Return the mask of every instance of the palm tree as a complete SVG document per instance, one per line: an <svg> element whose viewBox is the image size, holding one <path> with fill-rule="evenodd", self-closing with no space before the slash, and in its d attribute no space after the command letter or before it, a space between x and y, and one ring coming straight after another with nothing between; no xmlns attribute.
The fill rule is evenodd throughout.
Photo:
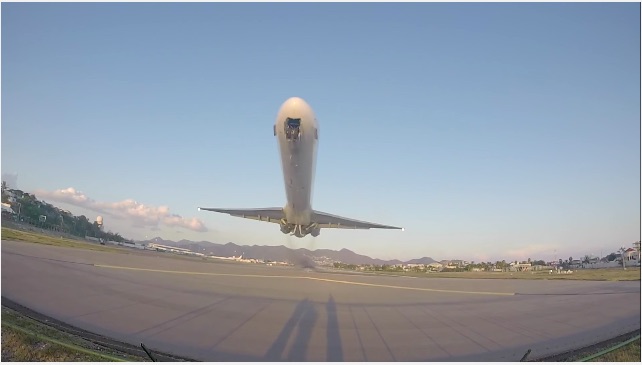
<svg viewBox="0 0 642 365"><path fill-rule="evenodd" d="M622 260L623 268L625 270L626 270L625 263L625 259L624 255L626 251L626 249L625 247L621 247L618 251L620 252Z"/></svg>

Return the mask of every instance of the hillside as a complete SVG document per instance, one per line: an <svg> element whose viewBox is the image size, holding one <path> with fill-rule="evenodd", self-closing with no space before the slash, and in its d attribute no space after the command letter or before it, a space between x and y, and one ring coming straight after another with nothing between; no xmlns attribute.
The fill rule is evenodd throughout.
<svg viewBox="0 0 642 365"><path fill-rule="evenodd" d="M177 242L156 237L150 240L140 241L144 243L151 242L164 245L189 249L193 251L210 255L227 257L243 255L244 258L251 258L275 261L299 261L302 257L306 257L316 261L326 261L339 262L350 264L390 265L401 264L429 264L437 261L429 257L424 257L407 261L374 259L368 256L358 254L345 248L338 251L334 250L326 249L309 250L304 248L292 249L285 246L261 246L257 245L249 246L243 246L230 242L223 244L214 243L206 241L193 242L195 241L182 240Z"/></svg>

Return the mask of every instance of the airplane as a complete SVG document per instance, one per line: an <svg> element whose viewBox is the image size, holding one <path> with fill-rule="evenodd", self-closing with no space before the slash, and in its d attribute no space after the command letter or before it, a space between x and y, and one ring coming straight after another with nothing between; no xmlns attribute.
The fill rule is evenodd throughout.
<svg viewBox="0 0 642 365"><path fill-rule="evenodd" d="M314 210L311 206L311 201L316 163L316 156L319 133L318 121L312 109L304 99L297 97L291 97L284 102L278 112L276 121L273 127L273 133L277 140L280 152L281 162L284 179L287 202L283 208L277 207L250 209L197 208L201 210L223 213L233 216L279 224L282 232L301 238L309 234L314 237L319 236L321 228L358 229L403 229L403 228L373 223L351 219Z"/></svg>

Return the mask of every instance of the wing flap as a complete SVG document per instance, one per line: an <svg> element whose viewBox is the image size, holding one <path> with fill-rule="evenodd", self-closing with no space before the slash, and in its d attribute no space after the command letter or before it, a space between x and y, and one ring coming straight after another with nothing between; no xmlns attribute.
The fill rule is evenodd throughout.
<svg viewBox="0 0 642 365"><path fill-rule="evenodd" d="M199 207L198 209L201 210L217 212L231 215L232 216L268 222L273 223L280 223L280 220L284 218L285 216L282 208L275 207L267 208L239 209L208 208L203 208Z"/></svg>
<svg viewBox="0 0 642 365"><path fill-rule="evenodd" d="M311 220L316 223L317 223L319 228L330 228L353 229L369 229L373 228L382 229L399 229L403 230L403 228L399 227L385 225L363 221L342 217L319 211L313 211Z"/></svg>

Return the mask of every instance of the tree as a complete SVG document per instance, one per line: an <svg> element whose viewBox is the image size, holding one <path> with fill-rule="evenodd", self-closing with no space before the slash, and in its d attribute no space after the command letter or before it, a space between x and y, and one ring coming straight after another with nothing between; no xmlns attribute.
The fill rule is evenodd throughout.
<svg viewBox="0 0 642 365"><path fill-rule="evenodd" d="M625 247L621 247L618 251L620 252L622 260L623 269L626 270L625 262L625 258L624 255L626 251L626 249Z"/></svg>
<svg viewBox="0 0 642 365"><path fill-rule="evenodd" d="M62 211L58 208L44 201L37 200L35 195L16 190L7 189L16 195L16 201L20 218L25 222L41 228L67 232L82 237L89 236L106 239L118 242L122 242L126 239L117 233L103 233L98 226L89 222L85 216L81 216L77 217L69 213ZM47 217L46 221L42 222L38 219L41 215Z"/></svg>

